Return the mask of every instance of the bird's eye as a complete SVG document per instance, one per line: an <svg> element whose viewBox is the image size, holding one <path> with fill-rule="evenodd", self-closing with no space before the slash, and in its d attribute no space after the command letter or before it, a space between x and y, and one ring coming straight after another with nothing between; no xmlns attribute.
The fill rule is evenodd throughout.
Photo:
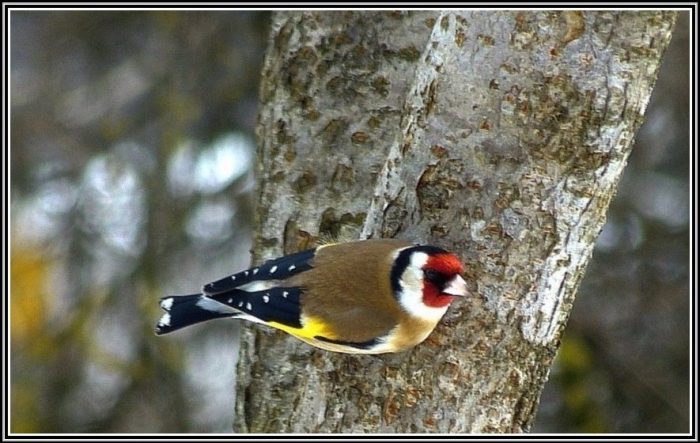
<svg viewBox="0 0 700 443"><path fill-rule="evenodd" d="M434 280L437 276L437 274L435 271L431 270L424 270L424 274L426 279L430 280Z"/></svg>
<svg viewBox="0 0 700 443"><path fill-rule="evenodd" d="M425 269L424 272L425 279L434 283L439 284L443 283L447 280L445 276L442 274L434 270L430 269Z"/></svg>

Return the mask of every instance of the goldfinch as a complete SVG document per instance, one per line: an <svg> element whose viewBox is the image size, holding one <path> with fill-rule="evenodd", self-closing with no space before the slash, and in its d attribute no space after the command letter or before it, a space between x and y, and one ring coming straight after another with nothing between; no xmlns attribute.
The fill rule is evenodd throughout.
<svg viewBox="0 0 700 443"><path fill-rule="evenodd" d="M467 295L467 284L461 276L463 265L457 256L438 247L412 244L404 241L389 239L377 239L326 245L281 257L205 285L199 294L163 297L159 304L166 312L156 325L156 335L165 334L195 323L223 317L238 318L272 326L316 347L336 352L372 354L404 351L422 342L433 330L454 298Z"/></svg>

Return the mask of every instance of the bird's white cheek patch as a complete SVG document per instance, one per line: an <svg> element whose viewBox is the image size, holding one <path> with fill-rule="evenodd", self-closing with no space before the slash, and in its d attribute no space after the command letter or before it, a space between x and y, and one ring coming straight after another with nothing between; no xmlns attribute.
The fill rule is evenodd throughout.
<svg viewBox="0 0 700 443"><path fill-rule="evenodd" d="M400 282L402 288L402 292L399 296L400 305L411 315L433 321L438 321L445 313L448 307L431 307L426 305L423 301L423 266L428 262L428 255L421 252L417 252L412 255L410 264L402 274Z"/></svg>

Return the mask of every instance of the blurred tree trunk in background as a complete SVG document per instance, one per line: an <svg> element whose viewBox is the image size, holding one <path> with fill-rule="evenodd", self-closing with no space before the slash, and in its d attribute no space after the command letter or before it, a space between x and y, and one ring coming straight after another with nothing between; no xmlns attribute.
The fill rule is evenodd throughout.
<svg viewBox="0 0 700 443"><path fill-rule="evenodd" d="M472 298L457 301L427 341L408 353L382 356L351 356L316 350L281 333L250 325L243 335L234 426L236 432L520 432L531 427L539 398L581 279L642 118L676 17L672 12L554 11L416 11L408 12L287 12L274 15L270 44L262 77L258 169L261 184L255 261L312 246L320 236L397 237L439 245L458 252L464 260Z"/></svg>
<svg viewBox="0 0 700 443"><path fill-rule="evenodd" d="M233 373L235 355L225 352L237 338L237 327L225 323L164 338L153 335L153 326L159 316L158 299L168 293L181 293L248 263L254 206L250 191L257 90L270 17L266 11L103 11L58 9L50 11L22 8L12 11L8 20L10 111L10 228L9 363L11 432L74 433L222 432L230 430L234 385L231 377L206 376L207 370Z"/></svg>

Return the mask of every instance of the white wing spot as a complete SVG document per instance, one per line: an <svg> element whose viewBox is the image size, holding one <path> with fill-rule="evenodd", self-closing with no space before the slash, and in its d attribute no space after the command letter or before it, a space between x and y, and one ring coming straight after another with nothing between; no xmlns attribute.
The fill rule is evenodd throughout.
<svg viewBox="0 0 700 443"><path fill-rule="evenodd" d="M247 276L249 275L249 271L245 271L244 275L245 273L245 276Z"/></svg>
<svg viewBox="0 0 700 443"><path fill-rule="evenodd" d="M287 295L290 294L286 291L283 291L282 296L285 298L287 298Z"/></svg>
<svg viewBox="0 0 700 443"><path fill-rule="evenodd" d="M243 302L242 301L238 303L238 307L242 307L243 306Z"/></svg>
<svg viewBox="0 0 700 443"><path fill-rule="evenodd" d="M258 273L259 269L258 268L254 268L256 269L253 269L253 275L256 275Z"/></svg>
<svg viewBox="0 0 700 443"><path fill-rule="evenodd" d="M234 274L232 277L231 275L231 280L236 280L236 276Z"/></svg>
<svg viewBox="0 0 700 443"><path fill-rule="evenodd" d="M247 303L246 305L246 309L249 310L253 309L252 308L251 303Z"/></svg>
<svg viewBox="0 0 700 443"><path fill-rule="evenodd" d="M161 318L158 323L159 326L169 326L170 324L171 319L170 314L166 313Z"/></svg>
<svg viewBox="0 0 700 443"><path fill-rule="evenodd" d="M233 299L231 298L229 298L227 302L230 304L231 302L232 304Z"/></svg>
<svg viewBox="0 0 700 443"><path fill-rule="evenodd" d="M296 269L296 266L292 264L292 265L289 266L288 271L292 271L292 270Z"/></svg>
<svg viewBox="0 0 700 443"><path fill-rule="evenodd" d="M172 298L167 298L161 301L160 306L167 311L168 311L171 309L173 302L173 298L171 297Z"/></svg>
<svg viewBox="0 0 700 443"><path fill-rule="evenodd" d="M269 301L269 294L268 296L267 294L263 296L263 299L264 303L268 303Z"/></svg>
<svg viewBox="0 0 700 443"><path fill-rule="evenodd" d="M275 272L277 270L277 266L276 265L271 268L270 269L269 273L271 274Z"/></svg>

